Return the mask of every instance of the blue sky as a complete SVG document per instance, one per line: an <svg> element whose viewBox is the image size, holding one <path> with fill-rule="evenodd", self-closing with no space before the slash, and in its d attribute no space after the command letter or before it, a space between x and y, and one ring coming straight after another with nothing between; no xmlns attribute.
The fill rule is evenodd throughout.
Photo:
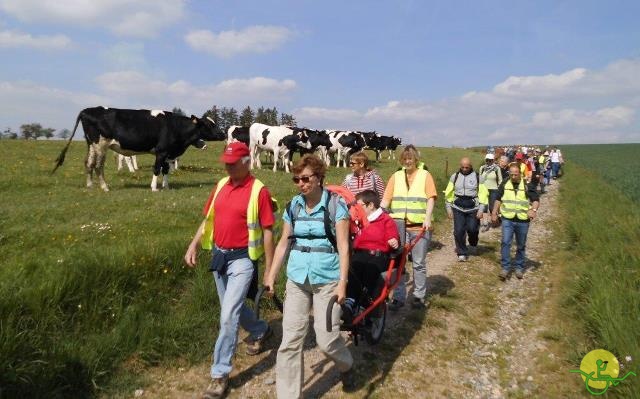
<svg viewBox="0 0 640 399"><path fill-rule="evenodd" d="M215 104L221 106L274 106L297 117L298 124L316 128L360 129L398 135L418 145L472 145L514 143L640 142L640 2L636 1L470 1L466 2L436 1L239 1L233 2L166 0L0 0L0 128L18 129L20 124L35 122L58 129L71 128L80 109L100 105L123 108L172 109L175 105L197 116Z"/></svg>

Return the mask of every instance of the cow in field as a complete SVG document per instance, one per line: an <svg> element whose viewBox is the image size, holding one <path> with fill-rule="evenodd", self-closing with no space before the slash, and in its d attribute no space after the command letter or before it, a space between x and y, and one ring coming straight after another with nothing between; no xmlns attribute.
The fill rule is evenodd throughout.
<svg viewBox="0 0 640 399"><path fill-rule="evenodd" d="M300 129L283 126L271 126L259 123L253 123L250 127L250 142L249 146L251 157L251 167L261 168L260 152L265 151L273 153L273 171L276 172L279 161L283 162L285 171L289 174L289 153L298 148L309 148L308 139Z"/></svg>
<svg viewBox="0 0 640 399"><path fill-rule="evenodd" d="M250 127L241 126L237 125L233 125L228 128L227 134L227 143L232 143L230 142L238 141L242 142L248 146L250 145L250 132L249 134Z"/></svg>
<svg viewBox="0 0 640 399"><path fill-rule="evenodd" d="M394 160L396 159L396 155L395 153L398 146L402 144L402 142L401 138L393 136L381 136L386 139L385 140L385 149L388 150L389 154L389 159L393 158Z"/></svg>
<svg viewBox="0 0 640 399"><path fill-rule="evenodd" d="M340 166L340 162L343 161L343 167L347 167L347 162L350 155L361 150L365 147L365 138L359 133L354 131L350 131L328 130L327 133L328 134L332 145L328 152L335 154L336 162L336 166Z"/></svg>
<svg viewBox="0 0 640 399"><path fill-rule="evenodd" d="M206 140L225 140L225 135L210 118L187 117L165 111L136 110L95 107L82 110L79 114L71 136L56 161L56 165L51 174L63 164L65 156L78 127L81 121L88 149L85 165L87 180L87 187L92 187L93 183L92 178L94 171L97 175L102 189L108 192L108 186L104 178L104 166L106 153L109 149L126 156L145 153L150 153L156 155L151 186L152 191L157 191L157 181L159 174L163 174L162 188L168 188L169 161L183 154L190 145L200 145Z"/></svg>

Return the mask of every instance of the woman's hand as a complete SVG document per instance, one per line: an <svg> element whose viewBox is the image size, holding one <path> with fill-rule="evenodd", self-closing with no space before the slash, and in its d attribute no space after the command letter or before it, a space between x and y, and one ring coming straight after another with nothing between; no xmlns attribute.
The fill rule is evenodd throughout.
<svg viewBox="0 0 640 399"><path fill-rule="evenodd" d="M337 296L337 303L339 304L343 304L346 298L346 293L347 281L345 280L339 280L338 283L337 287L335 289L333 294Z"/></svg>

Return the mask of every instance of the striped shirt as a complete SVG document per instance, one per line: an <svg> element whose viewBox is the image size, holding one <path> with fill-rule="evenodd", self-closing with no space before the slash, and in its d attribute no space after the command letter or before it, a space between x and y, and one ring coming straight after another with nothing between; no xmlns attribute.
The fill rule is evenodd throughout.
<svg viewBox="0 0 640 399"><path fill-rule="evenodd" d="M378 174L373 170L367 172L362 176L356 176L353 174L348 174L342 184L346 188L355 195L366 190L372 190L376 192L381 200L384 193L385 187L384 183Z"/></svg>

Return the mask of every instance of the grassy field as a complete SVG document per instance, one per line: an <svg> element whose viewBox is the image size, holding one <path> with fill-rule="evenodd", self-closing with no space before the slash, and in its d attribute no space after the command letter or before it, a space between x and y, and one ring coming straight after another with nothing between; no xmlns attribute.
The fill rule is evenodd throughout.
<svg viewBox="0 0 640 399"><path fill-rule="evenodd" d="M640 144L625 145L579 146L561 147L567 158L561 189L561 208L564 215L563 242L564 250L558 253L557 260L566 264L567 290L563 304L581 324L582 332L575 348L573 363L578 364L586 352L598 348L609 350L620 360L628 356L632 357L631 369L640 375L640 334L640 209L640 190L639 179L634 177ZM640 390L640 378L630 378L615 389L616 397L637 397Z"/></svg>
<svg viewBox="0 0 640 399"><path fill-rule="evenodd" d="M84 142L73 142L64 165L52 176L48 175L64 142L1 140L0 145L4 161L0 179L0 251L0 397L92 397L101 392L113 392L130 385L144 367L175 362L197 362L209 357L217 329L218 302L211 277L207 271L208 254L201 253L199 267L194 271L184 268L182 256L201 219L201 209L211 188L225 172L217 160L223 145L215 142L207 151L189 150L181 159L181 169L171 176L171 190L155 193L150 190L152 156L139 156L140 172L116 172L113 154L108 157L106 177L112 191L106 194L97 188L86 190L83 164L86 148ZM459 158L469 152L458 149L423 148L423 157L435 177L440 191L445 187L445 166L448 159L448 173L456 169ZM296 191L285 172L256 171L281 204L285 204ZM397 161L384 161L375 166L386 180L396 168ZM328 183L340 183L347 170L330 168ZM443 200L439 197L436 218L444 218ZM472 153L476 165L482 159L481 153Z"/></svg>

